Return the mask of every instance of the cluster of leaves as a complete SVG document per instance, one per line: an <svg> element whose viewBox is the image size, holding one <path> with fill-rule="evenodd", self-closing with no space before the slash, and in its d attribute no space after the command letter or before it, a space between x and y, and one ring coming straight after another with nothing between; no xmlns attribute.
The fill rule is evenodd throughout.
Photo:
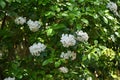
<svg viewBox="0 0 120 80"><path fill-rule="evenodd" d="M3 54L2 58L0 58L0 69L2 73L1 74L4 78L10 76L16 77L17 80L53 80L59 80L69 79L67 80L76 79L74 80L83 79L87 79L87 77L91 77L94 79L114 79L114 78L118 79L119 77L117 73L119 72L120 64L120 44L120 19L107 9L106 6L109 1L110 0L0 0L0 26L1 24L0 31L0 50L1 50ZM60 38L63 33L70 33L75 34L73 33L77 30L82 30L88 33L89 37L89 41L86 43L77 43L77 46L72 47L68 48L64 48L60 42ZM16 25L14 21L16 17L17 17L21 16L26 17L26 19L38 20L42 22L42 24L40 30L36 32L31 32L25 23L22 27L21 25ZM42 52L40 56L36 57L32 56L29 51L29 46L36 42L42 42L46 44L47 48L45 52ZM67 51L68 50L73 50L77 53L77 57L75 61L61 59L60 56L61 52ZM66 66L69 70L69 72L65 74L61 73L58 69L61 66ZM117 3L119 8L120 2L120 1L116 0L116 4ZM111 35L115 35L112 38Z"/></svg>

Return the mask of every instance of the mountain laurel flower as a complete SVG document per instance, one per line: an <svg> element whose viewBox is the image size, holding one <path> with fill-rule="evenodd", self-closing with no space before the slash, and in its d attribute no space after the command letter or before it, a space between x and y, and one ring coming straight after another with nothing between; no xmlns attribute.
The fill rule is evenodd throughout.
<svg viewBox="0 0 120 80"><path fill-rule="evenodd" d="M76 53L73 51L67 51L67 53L62 52L60 56L61 58L65 59L69 59L70 57L71 60L75 60L76 58Z"/></svg>
<svg viewBox="0 0 120 80"><path fill-rule="evenodd" d="M61 67L59 68L60 72L64 73L68 73L68 68L66 67Z"/></svg>
<svg viewBox="0 0 120 80"><path fill-rule="evenodd" d="M41 26L39 22L40 21L35 21L29 20L28 22L27 20L28 27L29 25L29 29L33 32L34 32L38 31Z"/></svg>
<svg viewBox="0 0 120 80"><path fill-rule="evenodd" d="M7 77L9 78L5 78L4 80L15 80L15 78Z"/></svg>
<svg viewBox="0 0 120 80"><path fill-rule="evenodd" d="M89 37L87 33L82 31L77 31L76 34L77 34L77 38L75 38L79 41L84 42L88 41Z"/></svg>
<svg viewBox="0 0 120 80"><path fill-rule="evenodd" d="M116 11L117 13L117 4L113 2L109 2L107 5L107 8L111 9L109 10L115 13Z"/></svg>
<svg viewBox="0 0 120 80"><path fill-rule="evenodd" d="M19 25L19 24L22 25L25 23L26 23L26 17L18 17L15 19L15 23Z"/></svg>
<svg viewBox="0 0 120 80"><path fill-rule="evenodd" d="M76 58L76 54L73 50L70 55L71 60L75 60Z"/></svg>
<svg viewBox="0 0 120 80"><path fill-rule="evenodd" d="M40 43L34 43L33 45L29 47L30 53L34 56L40 56L40 53L45 50L46 46L44 44Z"/></svg>
<svg viewBox="0 0 120 80"><path fill-rule="evenodd" d="M65 47L74 46L76 43L75 37L73 35L69 34L62 34L61 40L60 41L63 45Z"/></svg>

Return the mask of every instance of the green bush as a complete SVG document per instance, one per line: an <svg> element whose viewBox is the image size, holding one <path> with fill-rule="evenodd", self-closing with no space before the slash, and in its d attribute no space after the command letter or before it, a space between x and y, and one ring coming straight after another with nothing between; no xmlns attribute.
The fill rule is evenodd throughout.
<svg viewBox="0 0 120 80"><path fill-rule="evenodd" d="M119 11L117 7L119 8L120 4L120 0L115 0L114 3L112 2L109 7L110 0L0 0L0 26L1 24L0 31L0 66L1 76L4 80L8 80L7 78L13 77L16 80L97 80L95 79L104 80L119 79L120 77L119 71L120 65L120 25L120 20Z"/></svg>

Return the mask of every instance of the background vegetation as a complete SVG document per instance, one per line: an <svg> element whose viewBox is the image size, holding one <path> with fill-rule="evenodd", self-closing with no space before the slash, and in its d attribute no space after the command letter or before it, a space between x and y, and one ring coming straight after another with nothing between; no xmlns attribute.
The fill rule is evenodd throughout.
<svg viewBox="0 0 120 80"><path fill-rule="evenodd" d="M120 78L119 69L120 71L120 18L107 8L106 6L109 2L109 0L0 0L0 26L1 24L0 31L0 52L2 56L0 58L0 67L1 77L4 78L11 76L16 78L16 80L82 80L86 79L90 80L90 76L94 80L112 80L114 79L119 80ZM82 30L88 34L89 38L88 42L77 42L75 46L72 46L68 48L63 47L60 41L61 36L63 33L68 34L72 34L74 35L77 30ZM27 24L17 25L15 22L16 17L21 17L19 16L26 17L26 21L30 19L35 21L36 20L40 22L41 24L39 31L35 32L31 32ZM47 46L44 52L40 52L40 56L32 56L30 53L29 48L32 44L38 42L44 43ZM71 50L77 53L77 56L75 60L70 60L61 59L60 56L61 52L66 52L67 50ZM63 73L59 71L60 66L64 66L68 68L68 73ZM117 4L118 8L118 12L119 14L120 1L118 0L112 0Z"/></svg>

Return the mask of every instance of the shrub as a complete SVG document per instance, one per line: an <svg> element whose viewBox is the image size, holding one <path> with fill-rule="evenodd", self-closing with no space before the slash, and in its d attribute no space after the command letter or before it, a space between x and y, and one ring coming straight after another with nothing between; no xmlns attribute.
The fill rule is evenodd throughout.
<svg viewBox="0 0 120 80"><path fill-rule="evenodd" d="M1 24L0 31L0 65L1 75L3 79L30 80L67 80L65 79L72 80L85 80L83 79L91 80L102 79L100 80L109 79L119 79L120 77L118 73L120 66L120 51L119 46L120 40L119 13L118 8L120 4L119 0L114 1L116 2L111 2L108 0L0 0L0 26Z"/></svg>

